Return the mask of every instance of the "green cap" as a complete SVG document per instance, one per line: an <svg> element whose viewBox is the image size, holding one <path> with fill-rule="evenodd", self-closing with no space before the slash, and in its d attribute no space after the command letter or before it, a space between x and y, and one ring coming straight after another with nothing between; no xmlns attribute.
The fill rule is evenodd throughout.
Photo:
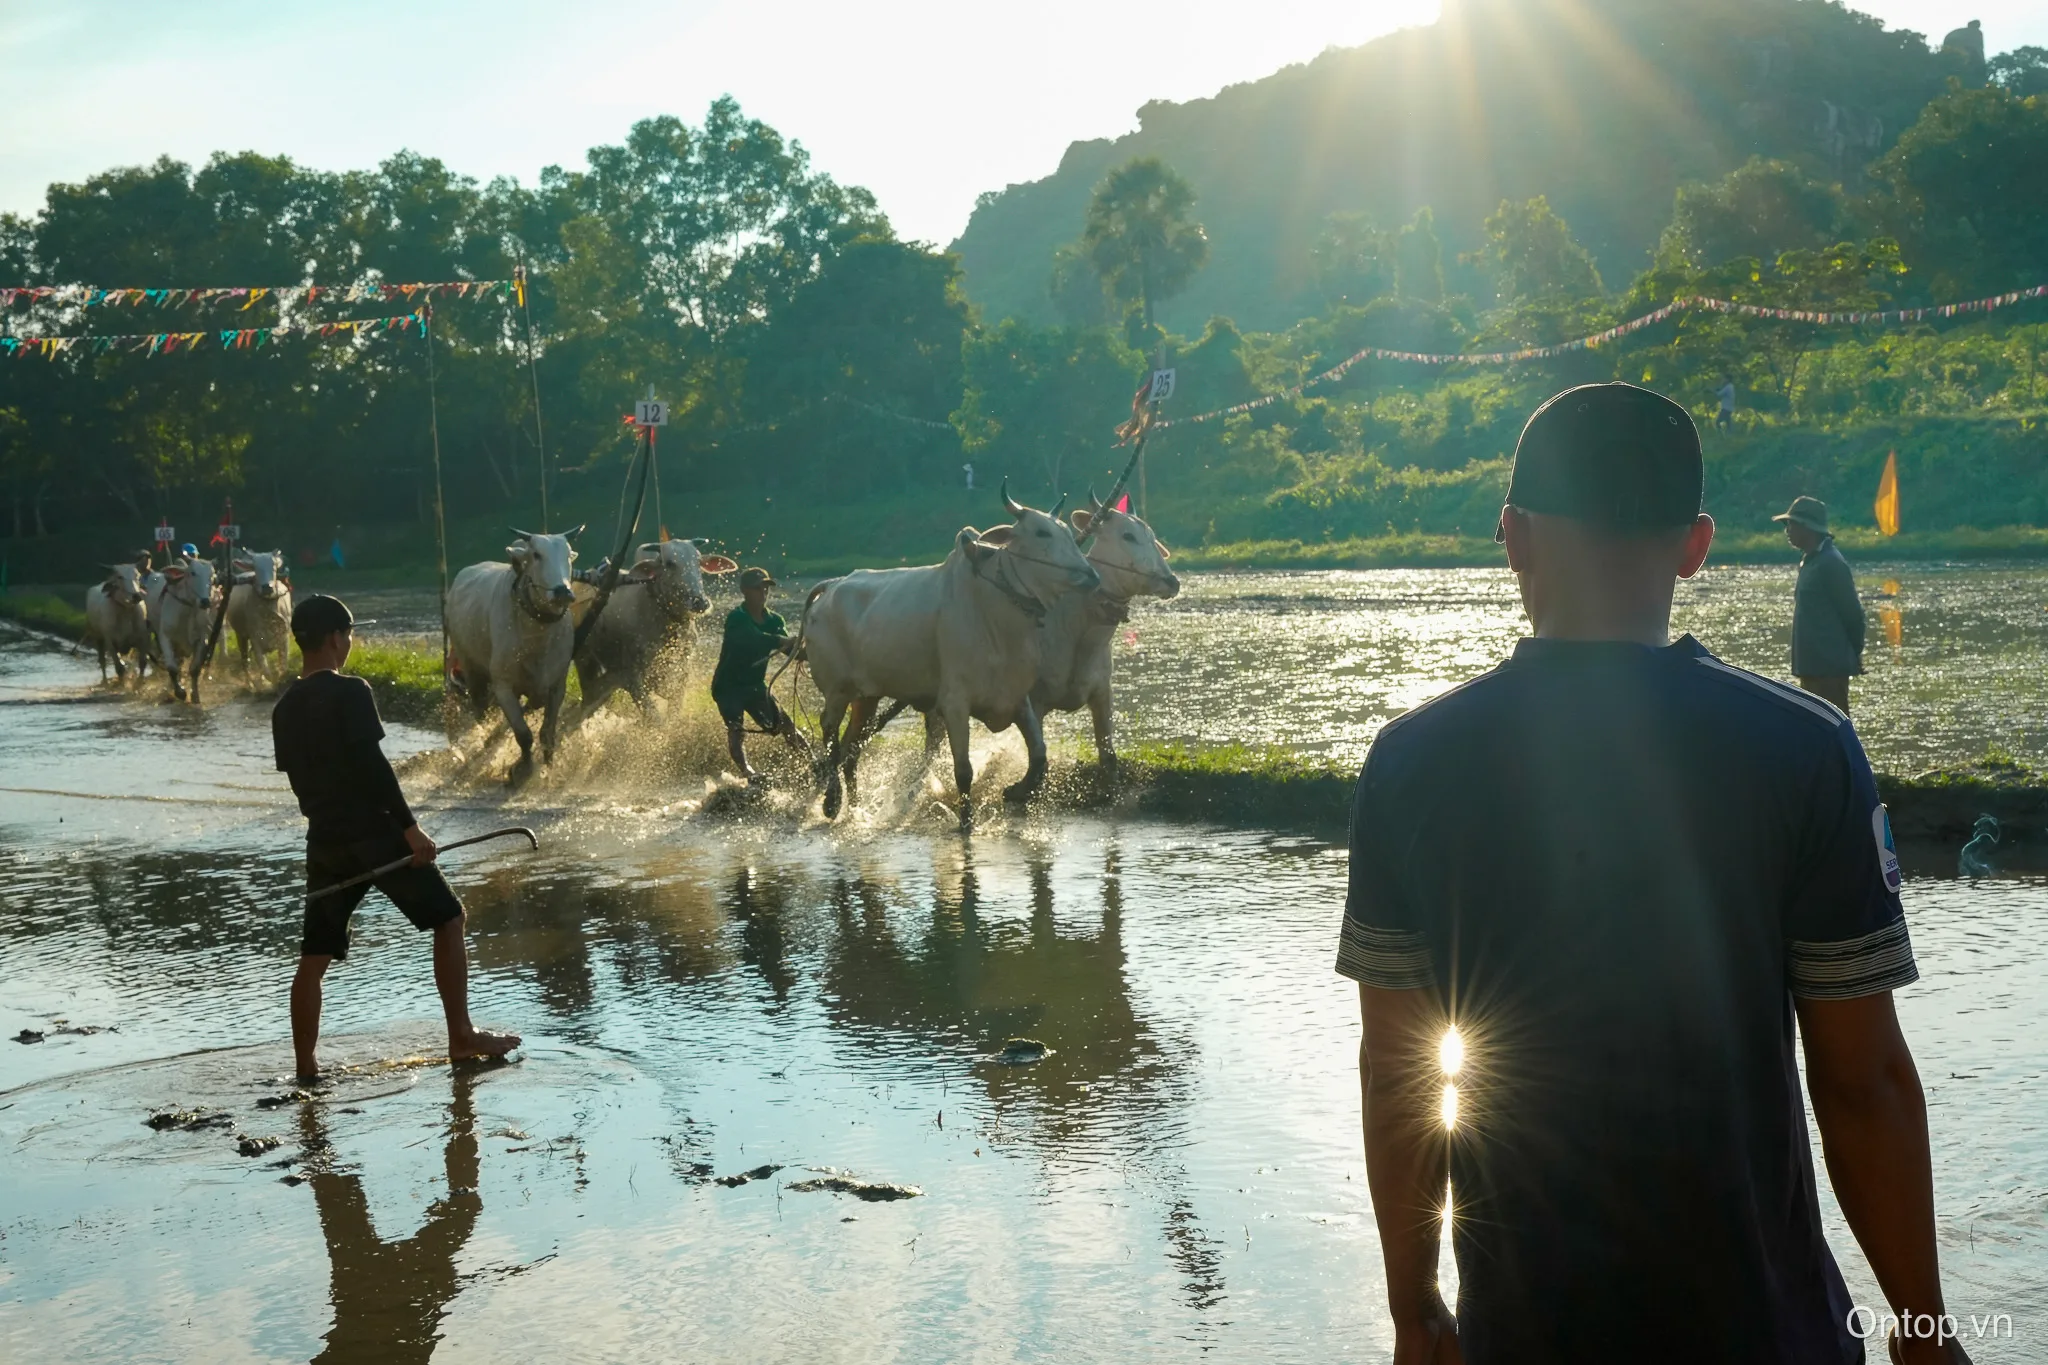
<svg viewBox="0 0 2048 1365"><path fill-rule="evenodd" d="M739 583L742 590L757 587L770 587L777 586L777 581L763 568L755 566L744 569L740 576Z"/></svg>

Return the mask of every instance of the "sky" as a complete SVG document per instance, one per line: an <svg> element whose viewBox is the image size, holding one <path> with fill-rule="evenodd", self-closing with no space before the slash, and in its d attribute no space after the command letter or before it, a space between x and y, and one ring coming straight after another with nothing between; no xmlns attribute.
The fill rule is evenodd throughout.
<svg viewBox="0 0 2048 1365"><path fill-rule="evenodd" d="M667 112L694 124L721 93L809 149L818 170L872 190L902 237L945 245L963 229L978 193L1050 174L1070 141L1127 133L1148 99L1187 100L1401 27L1434 20L1437 0L1048 0L1000 5L981 0L780 0L183 0L0 0L0 46L10 110L0 148L0 211L33 213L49 184L167 155L196 164L217 150L277 153L328 171L370 166L405 147L483 180L502 173L530 183L546 164L580 165L587 147L620 140L634 121ZM2048 5L2035 0L1853 0L1891 25L1939 35L1975 17L1984 21L1989 51L2048 42Z"/></svg>

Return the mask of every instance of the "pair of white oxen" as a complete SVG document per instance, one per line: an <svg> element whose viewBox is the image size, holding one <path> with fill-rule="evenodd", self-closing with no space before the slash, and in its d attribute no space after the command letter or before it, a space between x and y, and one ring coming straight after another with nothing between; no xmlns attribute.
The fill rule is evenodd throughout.
<svg viewBox="0 0 2048 1365"><path fill-rule="evenodd" d="M187 697L187 674L192 701L198 702L201 665L219 602L214 564L206 560L179 556L162 570L145 573L135 564L108 564L107 578L87 591L85 639L95 644L104 683L110 660L116 677L126 678L126 655L134 654L138 679L154 656L180 699ZM258 668L267 674L274 655L278 674L287 670L292 603L288 572L281 552L255 552L233 561L225 625L235 633L244 672L248 673L252 648Z"/></svg>
<svg viewBox="0 0 2048 1365"><path fill-rule="evenodd" d="M1004 492L1010 524L981 531L964 527L944 563L929 566L861 571L817 584L806 599L799 638L824 704L821 735L829 747L825 813L836 815L881 702L891 699L925 714L928 754L943 736L950 744L963 821L971 819L970 719L997 731L1018 726L1030 754L1027 775L1007 794L1024 798L1042 786L1047 768L1041 718L1047 711L1089 709L1101 760L1114 762L1110 646L1135 597L1171 598L1180 590L1163 547L1142 519L1095 502L1066 519L1017 504ZM708 563L688 540L647 547L577 655L575 644L572 534L521 536L507 551L511 562L473 565L459 573L448 598L448 624L453 662L479 720L495 702L522 748L518 776L531 769L533 736L522 713L528 704L544 707L540 759L551 759L572 659L591 705L622 685L644 704L647 668L705 604L701 575Z"/></svg>

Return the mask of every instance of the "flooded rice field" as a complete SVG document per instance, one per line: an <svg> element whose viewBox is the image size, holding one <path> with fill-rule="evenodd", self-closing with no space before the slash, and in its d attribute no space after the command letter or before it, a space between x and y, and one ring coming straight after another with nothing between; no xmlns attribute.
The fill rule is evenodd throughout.
<svg viewBox="0 0 2048 1365"><path fill-rule="evenodd" d="M0 632L0 1206L0 1360L1383 1360L1392 1341L1358 1136L1355 992L1331 971L1344 878L1343 850L1276 834L1042 811L994 818L971 838L886 800L830 829L789 801L721 815L696 784L547 778L516 794L429 761L406 769L425 823L445 839L516 821L540 831L540 853L486 847L447 860L470 912L476 1018L526 1036L516 1063L452 1069L443 1061L425 939L375 895L357 918L356 952L327 978L328 1090L294 1096L283 998L296 949L302 827L269 760L266 699L230 699L202 710L97 694L91 662ZM1929 1092L1938 1212L1952 1310L2011 1315L2012 1339L1971 1343L1980 1363L2048 1359L2048 883L2017 878L1910 880L1904 893L1924 976L1899 1002ZM1499 656L1517 628L1503 575L1448 573L1199 578L1182 601L1140 612L1122 660L1128 728L1151 739L1293 741L1352 757L1382 720ZM1880 639L1858 701L1870 747L1904 768L2003 747L2042 757L2042 570L1901 570L1904 634L1895 662ZM1729 569L1687 591L1685 623L1727 657L1781 673L1787 577ZM1830 1200L1829 1233L1860 1301L1876 1291ZM394 755L438 749L440 736L393 725ZM417 601L357 602L401 631Z"/></svg>
<svg viewBox="0 0 2048 1365"><path fill-rule="evenodd" d="M1194 574L1178 599L1138 603L1117 647L1119 727L1129 737L1194 745L1278 744L1358 763L1381 724L1504 658L1525 627L1512 577L1499 569ZM1852 711L1876 768L1904 774L1981 756L1992 745L2039 765L2048 763L2048 565L1893 563L1855 564L1869 620L1866 675L1853 686ZM1782 566L1711 567L1678 589L1674 629L1691 632L1729 663L1788 680L1793 564ZM374 592L350 596L385 629L424 635L436 629L432 593ZM1055 717L1049 731L1075 741L1087 733L1085 718ZM801 585L789 584L793 600L777 605L794 622L801 608Z"/></svg>

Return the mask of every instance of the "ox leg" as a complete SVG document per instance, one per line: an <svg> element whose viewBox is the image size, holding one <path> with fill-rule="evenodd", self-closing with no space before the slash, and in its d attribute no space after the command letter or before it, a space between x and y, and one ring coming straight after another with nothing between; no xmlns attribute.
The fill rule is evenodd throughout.
<svg viewBox="0 0 2048 1365"><path fill-rule="evenodd" d="M101 672L103 686L108 680L108 652L106 644L102 641L95 640L96 651ZM119 676L119 655L115 654L115 661L117 672L116 676Z"/></svg>
<svg viewBox="0 0 2048 1365"><path fill-rule="evenodd" d="M949 742L960 803L960 823L963 830L972 829L972 786L974 774L971 760L969 714L964 704L954 707L943 708L943 721Z"/></svg>
<svg viewBox="0 0 2048 1365"><path fill-rule="evenodd" d="M834 697L827 697L821 715L821 738L825 746L823 810L826 820L835 819L841 809L844 793L841 776L841 768L844 752L842 741L842 725L849 703ZM740 745L739 731L733 730L735 750ZM742 756L742 772L746 771Z"/></svg>
<svg viewBox="0 0 2048 1365"><path fill-rule="evenodd" d="M167 640L162 643L161 652L162 669L169 681L176 699L182 701L186 697L180 662L173 647Z"/></svg>
<svg viewBox="0 0 2048 1365"><path fill-rule="evenodd" d="M1088 704L1092 719L1099 764L1105 769L1114 768L1118 761L1114 738L1114 722L1111 693L1106 685L1088 697Z"/></svg>
<svg viewBox="0 0 2048 1365"><path fill-rule="evenodd" d="M559 731L560 715L566 699L567 673L551 689L546 699L542 727L540 734L541 758L543 765L551 764L556 748Z"/></svg>
<svg viewBox="0 0 2048 1365"><path fill-rule="evenodd" d="M1016 724L1027 745L1027 773L1021 781L1004 790L1005 799L1014 802L1027 800L1044 786L1047 773L1047 756L1041 723L1033 705L1026 699L1016 717Z"/></svg>
<svg viewBox="0 0 2048 1365"><path fill-rule="evenodd" d="M514 687L502 680L491 684L490 694L504 715L519 747L521 756L512 771L510 780L516 784L525 780L531 774L534 739L532 731L525 718L522 698Z"/></svg>
<svg viewBox="0 0 2048 1365"><path fill-rule="evenodd" d="M203 649L194 652L190 660L190 700L196 706L201 704L201 693L200 682L203 669Z"/></svg>
<svg viewBox="0 0 2048 1365"><path fill-rule="evenodd" d="M863 697L855 700L849 708L845 729L848 740L843 766L846 800L851 801L857 800L857 764L867 736L867 727L874 714L877 699Z"/></svg>

